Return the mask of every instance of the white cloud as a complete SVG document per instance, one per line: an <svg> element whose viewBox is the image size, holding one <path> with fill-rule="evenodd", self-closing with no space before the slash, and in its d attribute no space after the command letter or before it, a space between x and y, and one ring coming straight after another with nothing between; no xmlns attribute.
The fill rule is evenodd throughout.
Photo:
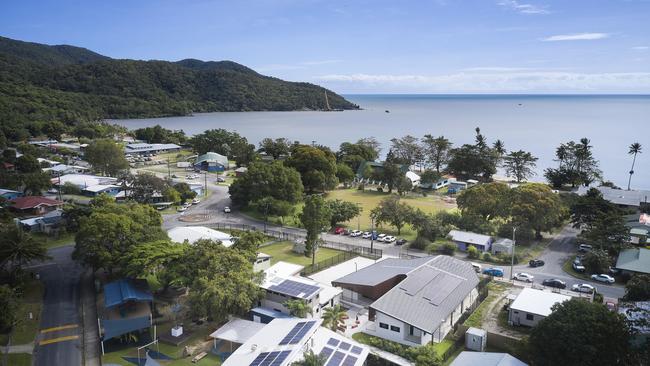
<svg viewBox="0 0 650 366"><path fill-rule="evenodd" d="M302 62L299 64L309 66L318 65L333 64L342 62L342 60L336 59L330 59L328 60L324 60L308 61Z"/></svg>
<svg viewBox="0 0 650 366"><path fill-rule="evenodd" d="M607 38L610 36L608 33L579 33L575 34L567 34L551 36L546 38L543 38L542 41L570 41L591 40L595 40Z"/></svg>
<svg viewBox="0 0 650 366"><path fill-rule="evenodd" d="M402 75L380 74L335 74L319 76L316 80L334 84L343 89L351 89L356 91L387 92L459 93L497 93L501 92L580 93L645 93L650 92L650 72L610 73L583 73L551 71L491 72L463 72L442 75Z"/></svg>
<svg viewBox="0 0 650 366"><path fill-rule="evenodd" d="M640 51L644 51L650 49L650 47L646 46L636 46L631 48L634 50Z"/></svg>
<svg viewBox="0 0 650 366"><path fill-rule="evenodd" d="M550 12L544 7L539 6L531 4L520 3L519 1L515 0L503 0L498 3L501 6L509 8L523 14L549 14Z"/></svg>
<svg viewBox="0 0 650 366"><path fill-rule="evenodd" d="M324 65L333 64L342 62L342 60L334 59L329 59L325 60L317 60L300 62L296 64L272 64L264 65L257 67L253 68L258 72L282 71L295 70L306 69L310 67Z"/></svg>

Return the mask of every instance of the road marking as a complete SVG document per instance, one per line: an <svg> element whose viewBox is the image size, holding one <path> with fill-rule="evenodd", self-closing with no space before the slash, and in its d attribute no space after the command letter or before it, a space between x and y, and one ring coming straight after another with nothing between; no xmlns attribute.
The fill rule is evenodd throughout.
<svg viewBox="0 0 650 366"><path fill-rule="evenodd" d="M64 325L50 328L44 329L39 332L43 333L46 333L53 332L61 330L76 328L78 327L78 324L67 324L69 325Z"/></svg>
<svg viewBox="0 0 650 366"><path fill-rule="evenodd" d="M75 340L79 338L79 336L78 335L75 335L71 336L67 336L50 339L40 341L38 345L45 345L62 342L64 341Z"/></svg>

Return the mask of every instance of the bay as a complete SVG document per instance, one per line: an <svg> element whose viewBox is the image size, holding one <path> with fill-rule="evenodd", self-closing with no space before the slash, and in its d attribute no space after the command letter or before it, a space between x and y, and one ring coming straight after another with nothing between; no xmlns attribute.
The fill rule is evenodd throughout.
<svg viewBox="0 0 650 366"><path fill-rule="evenodd" d="M548 167L555 167L554 157L555 149L560 143L585 137L590 139L605 178L625 189L632 160L628 153L629 144L639 141L644 147L644 152L638 156L631 188L650 189L650 95L373 95L344 95L347 99L361 106L362 110L337 112L228 112L196 114L192 116L125 120L111 120L132 129L159 124L168 129L181 129L190 135L200 133L208 129L221 128L236 131L256 144L265 137L283 137L309 144L313 142L329 146L336 150L341 142L373 136L381 142L384 155L388 150L391 138L409 134L418 137L428 134L446 136L457 145L474 142L474 128L479 127L490 142L500 138L508 151L521 149L531 152L539 158L535 180L543 180L542 171Z"/></svg>

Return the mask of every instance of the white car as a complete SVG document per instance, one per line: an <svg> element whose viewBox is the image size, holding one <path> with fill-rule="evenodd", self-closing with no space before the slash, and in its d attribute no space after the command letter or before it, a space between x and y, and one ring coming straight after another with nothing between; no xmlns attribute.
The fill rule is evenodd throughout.
<svg viewBox="0 0 650 366"><path fill-rule="evenodd" d="M591 277L591 279L597 281L611 284L615 282L615 279L612 277L606 274L593 274Z"/></svg>
<svg viewBox="0 0 650 366"><path fill-rule="evenodd" d="M359 230L352 230L354 231L350 232L350 236L353 237L357 237L361 235L363 233Z"/></svg>
<svg viewBox="0 0 650 366"><path fill-rule="evenodd" d="M200 199L196 198L195 197L192 201L192 205L193 204L195 205L200 203L201 201Z"/></svg>
<svg viewBox="0 0 650 366"><path fill-rule="evenodd" d="M231 211L231 209L227 206L225 206L223 211L225 212L223 213L230 213Z"/></svg>
<svg viewBox="0 0 650 366"><path fill-rule="evenodd" d="M386 234L381 233L383 234L378 234L377 239L375 240L382 242L383 242L386 236Z"/></svg>
<svg viewBox="0 0 650 366"><path fill-rule="evenodd" d="M185 212L187 209L188 208L184 206L180 206L179 208L178 206L177 212Z"/></svg>
<svg viewBox="0 0 650 366"><path fill-rule="evenodd" d="M592 293L596 291L595 287L589 284L583 284L585 283L581 284L575 284L572 286L572 290L574 291L586 293Z"/></svg>
<svg viewBox="0 0 650 366"><path fill-rule="evenodd" d="M534 276L531 275L527 273L516 273L513 277L515 280L527 282L531 283L533 282Z"/></svg>
<svg viewBox="0 0 650 366"><path fill-rule="evenodd" d="M387 235L389 236L385 236L383 240L386 243L391 243L395 241L397 239L393 236Z"/></svg>
<svg viewBox="0 0 650 366"><path fill-rule="evenodd" d="M372 237L372 233L370 232L364 232L362 236L363 239L370 239Z"/></svg>

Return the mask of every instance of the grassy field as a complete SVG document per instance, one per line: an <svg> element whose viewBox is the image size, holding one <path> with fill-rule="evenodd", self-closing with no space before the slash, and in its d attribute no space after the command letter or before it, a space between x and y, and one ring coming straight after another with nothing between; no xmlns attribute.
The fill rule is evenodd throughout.
<svg viewBox="0 0 650 366"><path fill-rule="evenodd" d="M565 273L574 277L577 278L590 281L591 280L590 275L585 272L585 273L576 272L573 268L572 265L573 261L575 258L575 256L573 256L569 258L564 262L562 267Z"/></svg>
<svg viewBox="0 0 650 366"><path fill-rule="evenodd" d="M339 189L328 192L327 198L332 200L339 199L359 204L363 210L360 216L346 223L345 226L354 229L368 230L371 226L370 214L371 210L377 206L381 200L387 197L389 193L383 193L369 190L361 191L353 189ZM406 196L401 198L402 202L406 203L412 207L419 209L426 213L434 213L443 210L455 209L455 205L449 204L443 201L439 196L430 195L426 197L420 196ZM415 231L408 225L403 228L400 236L410 240L415 239ZM389 226L384 226L379 229L388 234L397 235L397 230Z"/></svg>
<svg viewBox="0 0 650 366"><path fill-rule="evenodd" d="M279 261L283 261L300 265L306 266L311 264L311 258L303 255L292 252L293 243L290 241L283 241L281 242L261 247L260 247L259 251L272 256L271 263L273 264ZM316 262L328 259L339 255L342 251L326 248L319 248L316 255Z"/></svg>
<svg viewBox="0 0 650 366"><path fill-rule="evenodd" d="M18 325L14 328L11 334L11 343L14 345L32 343L39 329L43 295L43 286L41 282L37 280L31 280L25 286L25 293L22 299L18 312L17 317L19 321ZM0 334L0 345L7 345L9 334ZM30 311L32 314L32 319L28 319Z"/></svg>
<svg viewBox="0 0 650 366"><path fill-rule="evenodd" d="M14 354L2 355L0 359L6 357L7 357L7 365L14 366L31 366L32 362L32 355L24 353L16 353Z"/></svg>

